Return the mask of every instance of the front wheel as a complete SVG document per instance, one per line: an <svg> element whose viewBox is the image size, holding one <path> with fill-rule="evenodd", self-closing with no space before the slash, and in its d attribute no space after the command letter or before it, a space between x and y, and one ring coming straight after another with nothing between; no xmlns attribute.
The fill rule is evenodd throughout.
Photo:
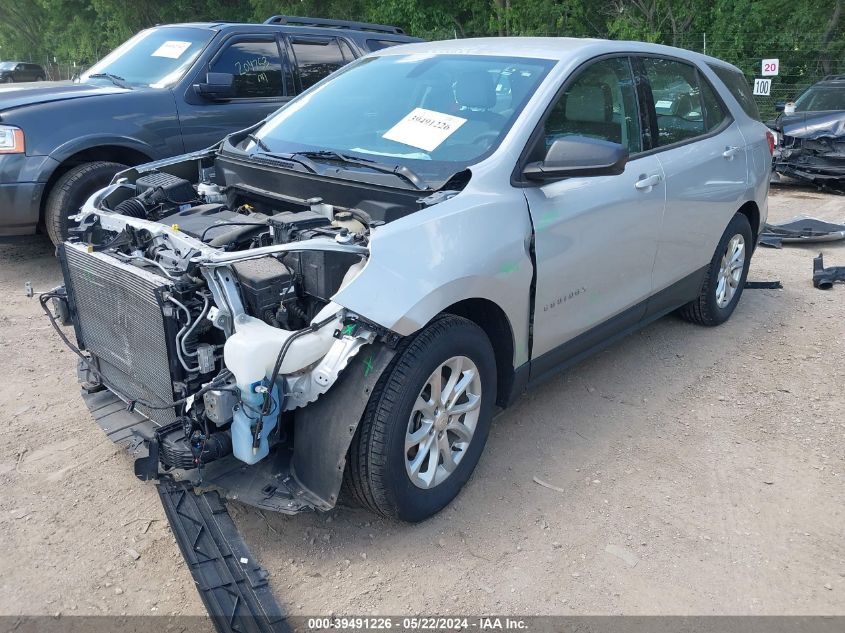
<svg viewBox="0 0 845 633"><path fill-rule="evenodd" d="M378 514L412 522L424 520L443 508L455 498L472 473L482 453L489 431L496 394L496 369L493 349L484 331L472 322L460 317L448 315L437 319L419 333L398 355L376 386L352 442L346 475L347 486L360 504Z"/></svg>
<svg viewBox="0 0 845 633"><path fill-rule="evenodd" d="M751 226L746 216L737 212L729 223L720 240L706 273L704 282L698 297L680 309L679 314L687 320L704 326L714 326L725 322L731 315L739 301L746 281L753 247Z"/></svg>
<svg viewBox="0 0 845 633"><path fill-rule="evenodd" d="M71 168L59 178L53 186L46 201L44 219L48 235L55 245L67 239L71 223L69 216L77 214L82 206L90 196L110 183L114 176L120 171L127 168L126 165L105 161L96 161Z"/></svg>

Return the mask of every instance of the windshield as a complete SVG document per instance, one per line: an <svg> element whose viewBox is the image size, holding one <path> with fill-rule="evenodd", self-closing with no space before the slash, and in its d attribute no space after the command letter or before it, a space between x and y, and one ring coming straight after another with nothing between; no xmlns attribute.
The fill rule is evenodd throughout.
<svg viewBox="0 0 845 633"><path fill-rule="evenodd" d="M17 62L0 62L0 70L12 70L17 66Z"/></svg>
<svg viewBox="0 0 845 633"><path fill-rule="evenodd" d="M819 111L836 110L845 110L845 88L830 86L815 86L810 88L799 97L795 103L795 112Z"/></svg>
<svg viewBox="0 0 845 633"><path fill-rule="evenodd" d="M367 58L340 71L282 109L255 133L264 148L280 153L329 150L385 163L405 165L430 181L445 178L476 162L496 148L534 91L553 65L552 61L535 59L460 55L428 55L410 54ZM258 149L253 141L246 148Z"/></svg>
<svg viewBox="0 0 845 633"><path fill-rule="evenodd" d="M92 80L91 75L110 74L131 85L159 88L167 88L179 81L215 33L207 29L187 27L162 27L142 31L116 49L81 75L80 82ZM94 76L93 80L102 80Z"/></svg>

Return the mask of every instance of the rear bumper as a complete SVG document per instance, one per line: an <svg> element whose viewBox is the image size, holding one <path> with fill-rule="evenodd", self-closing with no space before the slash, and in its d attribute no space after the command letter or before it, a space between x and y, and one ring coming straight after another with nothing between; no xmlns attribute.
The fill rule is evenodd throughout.
<svg viewBox="0 0 845 633"><path fill-rule="evenodd" d="M46 156L0 155L0 236L11 236L34 234L40 218L41 201L49 176L57 165L56 161Z"/></svg>

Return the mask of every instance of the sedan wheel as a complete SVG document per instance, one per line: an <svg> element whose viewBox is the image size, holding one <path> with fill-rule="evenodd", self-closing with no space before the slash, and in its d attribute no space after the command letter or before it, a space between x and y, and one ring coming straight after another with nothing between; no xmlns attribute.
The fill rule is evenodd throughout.
<svg viewBox="0 0 845 633"><path fill-rule="evenodd" d="M381 515L414 522L424 520L439 511L456 497L472 473L481 455L489 432L496 395L496 360L491 343L484 331L471 320L453 315L441 315L414 336L406 338L376 384L350 446L346 472L346 488L360 504Z"/></svg>
<svg viewBox="0 0 845 633"><path fill-rule="evenodd" d="M456 356L447 360L432 373L418 396L409 420L405 443L406 471L414 485L426 489L432 488L442 483L453 473L466 454L473 437L479 416L482 392L481 380L475 362L464 356Z"/></svg>
<svg viewBox="0 0 845 633"><path fill-rule="evenodd" d="M747 216L741 213L736 213L728 224L704 273L698 297L682 307L678 312L682 317L694 323L709 326L719 325L729 318L739 302L745 283L749 268L753 245L752 229Z"/></svg>
<svg viewBox="0 0 845 633"><path fill-rule="evenodd" d="M724 308L730 303L734 296L741 280L745 265L745 238L740 234L736 234L730 240L722 257L716 288L716 300L719 307Z"/></svg>

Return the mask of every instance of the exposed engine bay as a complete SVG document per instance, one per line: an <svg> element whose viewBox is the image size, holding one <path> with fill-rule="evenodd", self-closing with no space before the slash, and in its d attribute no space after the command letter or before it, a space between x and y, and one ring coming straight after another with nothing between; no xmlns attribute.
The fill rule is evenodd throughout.
<svg viewBox="0 0 845 633"><path fill-rule="evenodd" d="M203 470L216 461L236 459L241 467L261 462L277 447L292 449L295 412L313 403L333 386L347 364L366 345L393 347L399 336L332 302L333 295L353 281L367 263L369 235L381 225L430 204L425 197L432 191L396 192L384 188L335 185L338 201L358 200L359 205L347 206L317 197L273 194L259 186L263 177L291 178L291 187L273 187L273 191L305 190L308 183L291 174L260 172L252 183L238 165L221 163L219 155L209 151L185 159L148 165L143 171L125 172L111 185L91 198L78 215L70 239L59 247L66 285L41 297L43 306L49 300L73 323L77 340L75 351L80 355L79 380L87 394L108 390L123 401L128 411L154 422L154 437L143 438L151 445L148 471L190 471L185 477L202 480ZM318 496L312 506L327 507L324 496Z"/></svg>

